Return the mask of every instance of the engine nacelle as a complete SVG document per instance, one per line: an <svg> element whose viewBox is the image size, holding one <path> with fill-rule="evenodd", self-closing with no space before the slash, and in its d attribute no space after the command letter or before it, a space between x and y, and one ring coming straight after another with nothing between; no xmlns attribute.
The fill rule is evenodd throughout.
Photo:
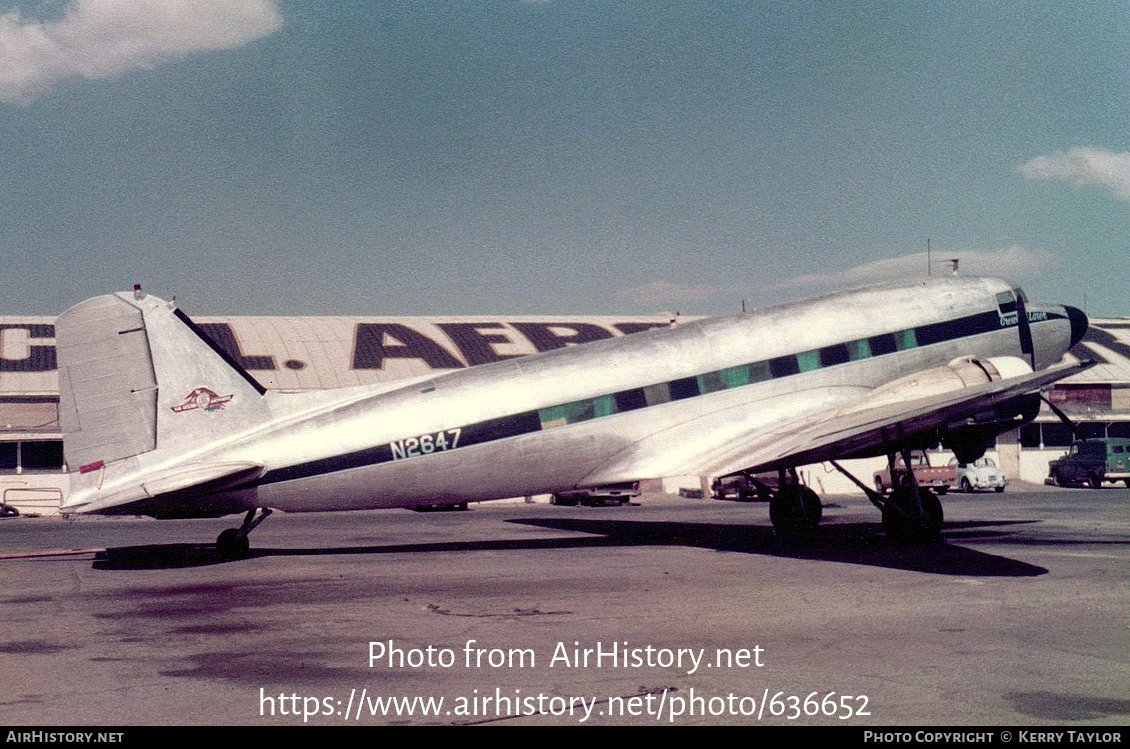
<svg viewBox="0 0 1130 749"><path fill-rule="evenodd" d="M992 382L1030 374L1033 370L1024 360L1014 357L995 357L983 359L963 357L943 366L915 373L883 385L841 413L845 413L897 405L905 405L921 399L942 397ZM1038 393L1008 400L960 421L949 423L916 435L903 435L896 441L883 447L887 451L897 448L924 448L942 441L962 463L970 463L983 455L989 442L997 435L1033 419L1039 411L1040 399Z"/></svg>
<svg viewBox="0 0 1130 749"><path fill-rule="evenodd" d="M944 366L918 372L892 381L877 388L845 411L850 412L909 402L923 398L939 396L999 380L1029 374L1033 371L1026 361L1016 357L993 357L982 359L964 357L955 360Z"/></svg>
<svg viewBox="0 0 1130 749"><path fill-rule="evenodd" d="M1002 432L1010 430L1035 419L1040 410L1041 400L1039 394L1034 393L1007 402L962 421L946 425L941 434L944 446L953 451L955 455L961 463L971 463L983 455L989 442Z"/></svg>

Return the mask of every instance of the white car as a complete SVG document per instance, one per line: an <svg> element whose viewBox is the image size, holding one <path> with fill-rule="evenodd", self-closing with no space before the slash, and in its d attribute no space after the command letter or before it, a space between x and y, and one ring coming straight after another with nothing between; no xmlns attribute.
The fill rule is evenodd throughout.
<svg viewBox="0 0 1130 749"><path fill-rule="evenodd" d="M951 459L950 465L956 467L956 487L967 493L982 489L992 489L998 492L1003 492L1008 482L992 458L983 457L970 464L963 464L958 462L957 458Z"/></svg>

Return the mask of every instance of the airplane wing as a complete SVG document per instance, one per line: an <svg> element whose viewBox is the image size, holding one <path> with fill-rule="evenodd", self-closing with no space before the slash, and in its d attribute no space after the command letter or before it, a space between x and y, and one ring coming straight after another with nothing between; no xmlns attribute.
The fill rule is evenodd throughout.
<svg viewBox="0 0 1130 749"><path fill-rule="evenodd" d="M743 471L763 471L830 460L884 454L898 444L1037 393L1054 382L1080 372L1094 364L1088 361L1063 363L1038 372L1029 372L918 398L909 391L894 399L864 388L824 387L804 392L806 408L770 426L741 426L740 414L721 412L707 414L641 440L585 479L593 485L650 476L698 475L720 476Z"/></svg>

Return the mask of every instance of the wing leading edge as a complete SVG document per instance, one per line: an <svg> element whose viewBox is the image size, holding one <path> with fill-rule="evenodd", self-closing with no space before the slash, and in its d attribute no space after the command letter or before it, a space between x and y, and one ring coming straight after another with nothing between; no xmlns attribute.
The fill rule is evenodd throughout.
<svg viewBox="0 0 1130 749"><path fill-rule="evenodd" d="M1016 412L1013 426L1002 425L1000 432L1029 420L1019 414L1020 406L1051 384L1093 366L1091 361L1062 363L1038 372L1028 372L923 397L883 398L875 391L841 388L822 388L802 393L807 407L816 401L826 407L815 411L809 406L802 415L770 428L712 429L710 422L732 418L723 411L683 426L681 440L663 432L641 441L589 477L594 484L622 480L626 477L686 475L721 476L744 471L765 471L837 459L883 455L907 443L987 413Z"/></svg>

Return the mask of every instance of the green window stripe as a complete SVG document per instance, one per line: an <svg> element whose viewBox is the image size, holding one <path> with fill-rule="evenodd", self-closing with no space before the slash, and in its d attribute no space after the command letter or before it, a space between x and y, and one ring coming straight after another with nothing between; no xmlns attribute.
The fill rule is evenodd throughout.
<svg viewBox="0 0 1130 749"><path fill-rule="evenodd" d="M800 353L796 355L799 371L804 372L813 371L820 368L820 358L819 351L814 350Z"/></svg>

